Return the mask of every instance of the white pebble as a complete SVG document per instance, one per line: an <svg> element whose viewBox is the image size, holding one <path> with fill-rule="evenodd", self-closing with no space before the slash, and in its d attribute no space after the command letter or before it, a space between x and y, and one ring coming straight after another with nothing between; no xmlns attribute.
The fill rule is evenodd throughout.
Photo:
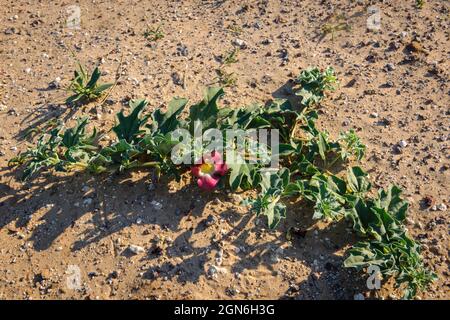
<svg viewBox="0 0 450 320"><path fill-rule="evenodd" d="M146 250L143 247L135 245L130 245L128 248L132 253L137 254L143 253Z"/></svg>

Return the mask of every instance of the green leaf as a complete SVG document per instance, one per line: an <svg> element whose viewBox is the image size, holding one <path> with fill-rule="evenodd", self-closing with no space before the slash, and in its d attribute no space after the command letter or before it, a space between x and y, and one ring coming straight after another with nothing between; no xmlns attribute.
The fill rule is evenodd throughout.
<svg viewBox="0 0 450 320"><path fill-rule="evenodd" d="M78 101L83 97L83 94L75 94L66 99L66 104L73 104Z"/></svg>
<svg viewBox="0 0 450 320"><path fill-rule="evenodd" d="M181 113L189 100L182 98L175 98L169 103L167 112L163 113L159 108L153 113L152 118L153 122L152 123L152 132L158 132L164 134L169 133L173 131L178 127L180 123L177 118Z"/></svg>
<svg viewBox="0 0 450 320"><path fill-rule="evenodd" d="M191 106L189 118L190 122L190 127L191 132L194 132L194 124L196 121L200 121L202 125L203 131L204 131L210 128L217 127L217 122L218 114L219 110L217 106L217 101L224 93L223 88L212 87L207 89L204 99L199 103L195 105Z"/></svg>
<svg viewBox="0 0 450 320"><path fill-rule="evenodd" d="M359 167L355 166L356 167L349 168L347 172L347 179L348 185L351 191L357 194L364 194L368 192L371 188L371 184L368 179L368 174L365 172Z"/></svg>
<svg viewBox="0 0 450 320"><path fill-rule="evenodd" d="M107 83L103 84L96 86L94 90L93 89L93 93L96 95L99 95L104 91L108 89L114 85L113 83Z"/></svg>
<svg viewBox="0 0 450 320"><path fill-rule="evenodd" d="M229 184L232 190L237 190L240 188L245 189L245 185L242 184L246 182L251 183L252 183L251 175L250 170L251 170L248 164L244 163L240 164L239 163L229 164L230 171L231 170L229 178Z"/></svg>
<svg viewBox="0 0 450 320"><path fill-rule="evenodd" d="M93 89L95 86L100 77L101 74L98 67L96 67L93 72L88 83L87 83L85 87L88 89Z"/></svg>
<svg viewBox="0 0 450 320"><path fill-rule="evenodd" d="M301 72L296 81L302 87L295 93L302 97L302 105L307 107L312 106L321 102L325 96L325 91L335 91L335 85L337 82L337 78L335 77L333 68L329 67L322 73L318 68L314 68L309 68Z"/></svg>
<svg viewBox="0 0 450 320"><path fill-rule="evenodd" d="M147 103L146 99L141 99L143 100L130 101L131 112L129 116L124 116L123 111L117 114L117 118L119 122L113 129L119 139L123 139L130 143L131 143L135 140L136 136L142 132L140 129L143 124L148 120L148 116L140 118L140 114L142 110L146 107Z"/></svg>
<svg viewBox="0 0 450 320"><path fill-rule="evenodd" d="M319 153L323 161L324 160L326 159L326 151L327 153L329 146L328 148L327 138L324 134L323 132L320 132L318 136L318 143L317 141L318 149Z"/></svg>
<svg viewBox="0 0 450 320"><path fill-rule="evenodd" d="M77 121L77 125L74 127L66 130L63 135L62 144L67 148L75 147L79 144L80 140L84 135L85 128L88 122L88 118L87 117L85 118Z"/></svg>
<svg viewBox="0 0 450 320"><path fill-rule="evenodd" d="M400 198L401 193L401 189L396 186L389 186L388 191L381 189L378 191L378 195L377 204L382 208L391 213L395 218L397 220L401 222L405 220L407 215L408 203L404 200Z"/></svg>

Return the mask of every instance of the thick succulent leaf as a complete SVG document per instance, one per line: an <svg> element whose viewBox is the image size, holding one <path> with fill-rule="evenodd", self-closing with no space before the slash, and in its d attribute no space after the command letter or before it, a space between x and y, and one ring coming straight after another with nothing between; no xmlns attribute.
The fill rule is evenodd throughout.
<svg viewBox="0 0 450 320"><path fill-rule="evenodd" d="M402 193L401 189L396 186L389 186L387 192L382 189L379 190L378 195L377 204L382 208L389 212L400 222L405 220L407 212L408 206L408 202L400 198L401 193Z"/></svg>
<svg viewBox="0 0 450 320"><path fill-rule="evenodd" d="M62 140L62 144L67 148L70 148L78 146L80 142L84 137L85 128L88 123L88 119L87 117L83 119L79 119L76 126L72 128L68 129L64 132Z"/></svg>
<svg viewBox="0 0 450 320"><path fill-rule="evenodd" d="M203 131L217 126L217 122L218 114L219 110L217 105L217 101L224 93L223 88L212 87L207 89L204 99L199 103L192 106L191 105L189 118L190 122L190 129L192 133L196 129L194 128L195 122L200 121L202 125Z"/></svg>
<svg viewBox="0 0 450 320"><path fill-rule="evenodd" d="M180 124L179 120L177 118L181 113L189 100L182 98L175 98L169 103L168 107L167 112L163 113L159 108L152 114L152 130L154 133L157 132L162 134L166 134L171 132L178 128Z"/></svg>
<svg viewBox="0 0 450 320"><path fill-rule="evenodd" d="M251 184L251 169L249 165L245 163L241 164L238 163L234 164L229 164L229 167L231 171L230 173L229 180L229 184L232 190L236 190L240 188L246 187L244 185L243 187L243 182L250 182Z"/></svg>
<svg viewBox="0 0 450 320"><path fill-rule="evenodd" d="M130 143L133 142L138 134L143 133L140 129L142 125L144 125L148 118L148 115L140 119L140 114L147 104L146 100L143 99L132 102L130 101L131 112L129 116L125 116L122 111L117 114L118 123L113 129L119 139L123 139Z"/></svg>
<svg viewBox="0 0 450 320"><path fill-rule="evenodd" d="M368 174L359 167L355 166L348 169L347 174L347 179L348 185L350 189L353 193L359 194L363 194L367 193L370 189L371 188L371 184L368 179Z"/></svg>

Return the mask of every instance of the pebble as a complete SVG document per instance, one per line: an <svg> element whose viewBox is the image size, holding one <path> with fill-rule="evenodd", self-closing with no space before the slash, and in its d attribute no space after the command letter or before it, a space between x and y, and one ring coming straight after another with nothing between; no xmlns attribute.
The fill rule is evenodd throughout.
<svg viewBox="0 0 450 320"><path fill-rule="evenodd" d="M385 85L387 87L394 87L395 85L393 81L390 80L386 82Z"/></svg>
<svg viewBox="0 0 450 320"><path fill-rule="evenodd" d="M214 266L210 266L207 271L207 275L211 277L215 276L217 273L217 268Z"/></svg>
<svg viewBox="0 0 450 320"><path fill-rule="evenodd" d="M361 293L356 294L354 296L354 300L365 300L365 298L363 294Z"/></svg>
<svg viewBox="0 0 450 320"><path fill-rule="evenodd" d="M186 46L182 44L178 44L177 51L180 55L184 56L188 56L189 55L189 51L187 47Z"/></svg>
<svg viewBox="0 0 450 320"><path fill-rule="evenodd" d="M145 252L145 249L143 247L135 245L129 245L128 250L135 254L139 254Z"/></svg>
<svg viewBox="0 0 450 320"><path fill-rule="evenodd" d="M447 209L447 205L443 204L445 203L440 203L442 204L437 205L437 210L442 211L446 211Z"/></svg>
<svg viewBox="0 0 450 320"><path fill-rule="evenodd" d="M378 118L379 115L377 114L379 113L373 112L370 114L370 117L374 118Z"/></svg>
<svg viewBox="0 0 450 320"><path fill-rule="evenodd" d="M11 35L17 33L17 30L13 27L5 29L4 34L7 35Z"/></svg>
<svg viewBox="0 0 450 320"><path fill-rule="evenodd" d="M4 111L7 110L8 107L6 105L2 104L0 104L0 111Z"/></svg>
<svg viewBox="0 0 450 320"><path fill-rule="evenodd" d="M49 88L51 89L55 89L60 87L61 78L59 77L55 78L51 83L50 81Z"/></svg>
<svg viewBox="0 0 450 320"><path fill-rule="evenodd" d="M394 64L390 63L389 63L385 65L385 70L390 71L394 71L395 69L395 68Z"/></svg>
<svg viewBox="0 0 450 320"><path fill-rule="evenodd" d="M217 221L216 217L210 214L206 219L205 223L207 227L214 225Z"/></svg>
<svg viewBox="0 0 450 320"><path fill-rule="evenodd" d="M84 198L83 204L86 206L90 205L91 203L92 205L93 199L91 198L86 198L85 200Z"/></svg>
<svg viewBox="0 0 450 320"><path fill-rule="evenodd" d="M154 200L152 202L151 200L151 205L153 206L155 210L161 210L163 207L164 206L160 203Z"/></svg>
<svg viewBox="0 0 450 320"><path fill-rule="evenodd" d="M176 85L184 86L184 83L183 78L181 74L177 72L173 72L171 76L172 78L173 83Z"/></svg>
<svg viewBox="0 0 450 320"><path fill-rule="evenodd" d="M209 277L213 277L217 276L218 273L226 274L227 272L228 271L224 268L213 265L212 265L208 268L207 273L207 274Z"/></svg>
<svg viewBox="0 0 450 320"><path fill-rule="evenodd" d="M398 143L398 146L401 148L405 148L408 144L406 141L402 140Z"/></svg>
<svg viewBox="0 0 450 320"><path fill-rule="evenodd" d="M234 44L241 48L241 49L245 49L247 46L246 42L244 40L240 39L239 40L238 38L234 40L233 43Z"/></svg>

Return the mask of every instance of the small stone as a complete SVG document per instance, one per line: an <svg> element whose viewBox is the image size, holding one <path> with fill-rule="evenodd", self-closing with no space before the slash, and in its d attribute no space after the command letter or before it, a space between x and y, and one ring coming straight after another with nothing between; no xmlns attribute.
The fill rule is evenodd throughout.
<svg viewBox="0 0 450 320"><path fill-rule="evenodd" d="M405 148L408 144L406 141L402 140L398 143L398 146L401 148Z"/></svg>
<svg viewBox="0 0 450 320"><path fill-rule="evenodd" d="M385 83L385 87L391 88L395 86L394 82L390 80Z"/></svg>
<svg viewBox="0 0 450 320"><path fill-rule="evenodd" d="M379 115L377 114L379 113L373 112L370 114L371 119L372 118L378 118Z"/></svg>
<svg viewBox="0 0 450 320"><path fill-rule="evenodd" d="M245 41L241 39L238 39L238 38L234 40L233 43L234 44L241 48L242 49L248 48L247 47L247 45Z"/></svg>
<svg viewBox="0 0 450 320"><path fill-rule="evenodd" d="M181 75L177 72L173 72L171 76L172 78L172 80L175 85L184 86L184 83L182 75Z"/></svg>
<svg viewBox="0 0 450 320"><path fill-rule="evenodd" d="M8 107L6 105L2 104L0 104L0 111L6 111Z"/></svg>
<svg viewBox="0 0 450 320"><path fill-rule="evenodd" d="M184 45L182 44L178 44L177 51L178 54L182 56L188 56L189 54L188 48Z"/></svg>
<svg viewBox="0 0 450 320"><path fill-rule="evenodd" d="M152 203L151 204L155 210L161 210L163 207L164 206L160 203L154 200L150 202Z"/></svg>
<svg viewBox="0 0 450 320"><path fill-rule="evenodd" d="M227 287L229 288L226 288L225 292L228 296L232 297L236 295L238 292L238 290L232 287Z"/></svg>
<svg viewBox="0 0 450 320"><path fill-rule="evenodd" d="M128 250L132 252L132 253L137 255L138 254L145 252L145 249L143 247L135 245L129 245Z"/></svg>
<svg viewBox="0 0 450 320"><path fill-rule="evenodd" d="M85 200L84 198L83 204L86 206L91 205L93 201L93 199L91 198L86 198Z"/></svg>
<svg viewBox="0 0 450 320"><path fill-rule="evenodd" d="M26 71L24 72L28 74L31 73L32 69L31 68L27 68L23 71Z"/></svg>
<svg viewBox="0 0 450 320"><path fill-rule="evenodd" d="M217 221L216 217L210 214L207 218L205 222L206 226L209 226L207 227L214 225Z"/></svg>
<svg viewBox="0 0 450 320"><path fill-rule="evenodd" d="M437 210L441 211L445 211L447 210L447 206L443 203L442 203L438 205L437 206Z"/></svg>
<svg viewBox="0 0 450 320"><path fill-rule="evenodd" d="M139 217L136 221L136 225L137 224L139 225L143 223L143 220L140 218Z"/></svg>
<svg viewBox="0 0 450 320"><path fill-rule="evenodd" d="M361 293L356 294L354 296L354 300L365 300L365 298L363 294Z"/></svg>
<svg viewBox="0 0 450 320"><path fill-rule="evenodd" d="M384 69L388 71L394 71L395 69L395 65L391 63L387 63L389 64L386 64Z"/></svg>
<svg viewBox="0 0 450 320"><path fill-rule="evenodd" d="M113 271L108 275L108 279L117 279L119 275L119 272L115 270Z"/></svg>
<svg viewBox="0 0 450 320"><path fill-rule="evenodd" d="M214 277L217 273L217 268L214 266L210 266L208 269L207 273L209 277Z"/></svg>
<svg viewBox="0 0 450 320"><path fill-rule="evenodd" d="M16 33L18 31L13 27L5 29L4 34L7 35L11 35Z"/></svg>
<svg viewBox="0 0 450 320"><path fill-rule="evenodd" d="M216 277L218 273L226 274L227 272L228 271L224 268L213 265L212 265L208 268L207 272L207 276L211 278L214 277Z"/></svg>
<svg viewBox="0 0 450 320"><path fill-rule="evenodd" d="M55 89L60 87L61 78L59 77L55 78L51 83L50 81L49 88L51 89Z"/></svg>

